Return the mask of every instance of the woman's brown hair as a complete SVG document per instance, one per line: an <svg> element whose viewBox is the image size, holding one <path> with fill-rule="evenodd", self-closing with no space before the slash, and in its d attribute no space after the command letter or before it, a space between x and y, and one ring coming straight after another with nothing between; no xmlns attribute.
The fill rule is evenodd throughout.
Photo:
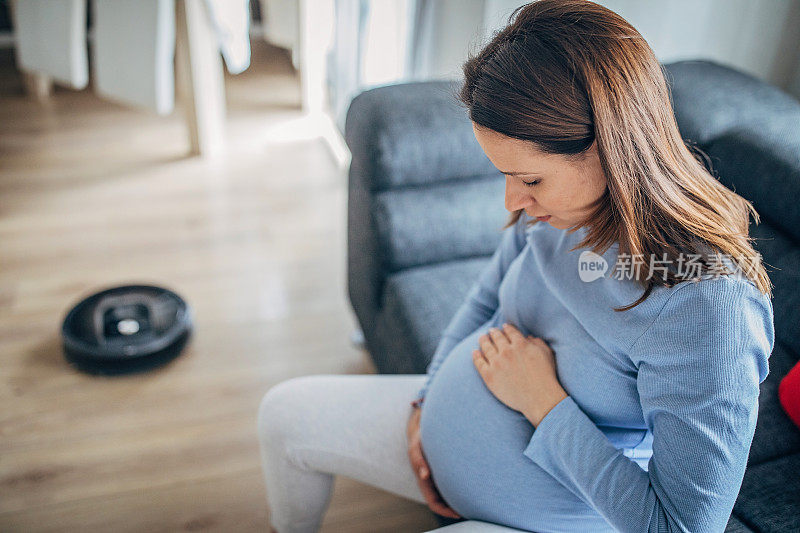
<svg viewBox="0 0 800 533"><path fill-rule="evenodd" d="M505 28L495 33L490 42L463 64L464 81L457 98L467 106L472 122L509 137L532 142L540 151L579 160L595 140L608 187L585 222L568 229L570 233L587 226L587 236L572 250L587 247L600 254L619 241L619 255L664 258L673 266L681 253L720 258L724 255L763 293L772 296L772 284L749 235L749 214L759 223L759 216L752 204L720 183L711 173L708 158L697 148L684 142L677 127L662 67L644 38L623 17L589 0L539 0L514 9ZM670 287L682 281L699 280L706 273L731 274L732 270L701 260L700 276L677 276L672 266L668 274L654 275L649 261L632 276L646 288L639 300L614 310L629 310L645 300L656 284ZM523 210L513 212L506 228L516 223Z"/></svg>

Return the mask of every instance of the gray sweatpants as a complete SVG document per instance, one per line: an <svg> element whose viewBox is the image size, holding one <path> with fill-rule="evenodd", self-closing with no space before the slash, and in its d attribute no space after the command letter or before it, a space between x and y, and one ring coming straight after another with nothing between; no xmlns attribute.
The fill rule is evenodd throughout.
<svg viewBox="0 0 800 533"><path fill-rule="evenodd" d="M318 531L332 494L334 475L341 475L382 489L403 497L425 504L425 500L418 486L408 458L406 429L411 410L410 403L424 384L425 374L383 375L312 375L293 378L279 383L268 390L262 400L258 411L258 430L262 465L272 526L280 533L305 533ZM480 521L466 520L434 531L450 533L506 533L520 530Z"/></svg>

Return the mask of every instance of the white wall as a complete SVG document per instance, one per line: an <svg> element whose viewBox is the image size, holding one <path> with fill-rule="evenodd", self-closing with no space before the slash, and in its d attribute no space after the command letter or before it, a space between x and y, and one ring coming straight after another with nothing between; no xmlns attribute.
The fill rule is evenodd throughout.
<svg viewBox="0 0 800 533"><path fill-rule="evenodd" d="M800 0L600 0L597 2L615 11L625 18L643 35L661 62L701 58L710 59L752 74L782 88L800 100ZM473 50L491 36L491 32L504 26L514 8L525 3L517 0L438 0L442 7L437 17L439 49L433 54L432 75L436 77L460 77L460 66L469 50Z"/></svg>
<svg viewBox="0 0 800 533"><path fill-rule="evenodd" d="M427 77L451 79L461 78L462 74L461 67L467 56L467 52L471 49L475 50L481 42L485 4L485 0L434 0L431 16L435 19L429 25L431 49L423 51L425 64L421 70L425 72Z"/></svg>
<svg viewBox="0 0 800 533"><path fill-rule="evenodd" d="M600 2L624 17L639 30L649 43L660 60L667 62L698 57L712 59L750 73L788 91L797 90L793 83L800 74L800 0L672 0L659 2L627 0L605 0ZM793 94L800 99L800 91Z"/></svg>

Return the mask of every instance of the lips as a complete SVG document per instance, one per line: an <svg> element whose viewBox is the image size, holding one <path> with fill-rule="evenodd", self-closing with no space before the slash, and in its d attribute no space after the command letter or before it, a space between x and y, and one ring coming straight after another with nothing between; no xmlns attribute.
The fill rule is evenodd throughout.
<svg viewBox="0 0 800 533"><path fill-rule="evenodd" d="M552 217L549 215L545 216L537 216L536 218L541 221L546 221L550 219Z"/></svg>

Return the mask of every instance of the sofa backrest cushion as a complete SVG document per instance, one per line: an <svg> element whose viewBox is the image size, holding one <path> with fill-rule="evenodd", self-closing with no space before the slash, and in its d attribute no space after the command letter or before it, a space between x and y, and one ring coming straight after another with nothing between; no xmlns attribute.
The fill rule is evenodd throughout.
<svg viewBox="0 0 800 533"><path fill-rule="evenodd" d="M358 151L353 157L365 157L370 166L365 170L372 176L371 185L373 191L421 185L497 172L478 144L465 108L459 105L455 97L459 83L456 79L426 82L413 82L379 87L363 92L353 99L347 112L345 138L349 147Z"/></svg>
<svg viewBox="0 0 800 533"><path fill-rule="evenodd" d="M491 255L499 243L503 226L510 215L504 208L504 178L498 173L489 175L477 178L466 178L444 184L421 187L393 189L376 193L374 199L374 216L385 268L390 273L412 267L472 257Z"/></svg>

